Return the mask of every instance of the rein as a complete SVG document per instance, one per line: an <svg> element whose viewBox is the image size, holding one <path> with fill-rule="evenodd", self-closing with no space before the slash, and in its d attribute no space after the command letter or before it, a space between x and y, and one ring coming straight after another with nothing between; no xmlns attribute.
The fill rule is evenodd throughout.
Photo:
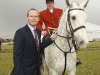
<svg viewBox="0 0 100 75"><path fill-rule="evenodd" d="M59 35L57 36L64 38L66 38L68 42L69 48L70 48L69 51L65 52L57 45L55 41L53 41L54 43L57 47L57 48L63 52L65 57L65 65L64 70L62 74L63 75L64 75L66 69L67 63L66 65L67 59L66 61L67 53L73 53L77 51L76 45L74 37L74 32L75 32L80 29L85 28L85 26L80 26L74 29L73 28L71 24L70 17L70 13L69 12L75 10L80 10L85 11L83 9L77 8L73 8L75 9L70 9L69 8L68 13L67 19L68 23L71 33L71 37L67 37ZM70 44L69 39L72 39L72 43L75 49L75 51L73 52L71 52L72 48ZM66 31L67 29L67 22L66 24Z"/></svg>
<svg viewBox="0 0 100 75"><path fill-rule="evenodd" d="M70 48L69 51L66 52L61 49L55 42L56 41L53 41L57 48L64 53L65 61L64 71L63 71L62 75L64 75L66 68L67 64L65 63L67 62L66 58L68 53L72 53L76 52L76 46L75 42L72 41L73 46L75 47L75 51L73 52L71 52L72 47L71 47L69 42L69 38L73 38L71 37L67 37L58 35L59 37L66 38L68 42L69 48Z"/></svg>

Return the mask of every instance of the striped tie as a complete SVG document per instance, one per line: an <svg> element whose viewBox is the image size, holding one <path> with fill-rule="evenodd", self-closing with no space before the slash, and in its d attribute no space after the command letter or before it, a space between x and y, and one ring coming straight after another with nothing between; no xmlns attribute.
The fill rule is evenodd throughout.
<svg viewBox="0 0 100 75"><path fill-rule="evenodd" d="M34 38L36 43L36 47L38 51L38 36L35 28L34 31Z"/></svg>

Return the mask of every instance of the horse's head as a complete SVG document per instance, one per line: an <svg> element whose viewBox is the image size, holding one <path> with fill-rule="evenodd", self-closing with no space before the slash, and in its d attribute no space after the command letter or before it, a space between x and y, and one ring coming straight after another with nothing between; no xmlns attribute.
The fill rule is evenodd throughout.
<svg viewBox="0 0 100 75"><path fill-rule="evenodd" d="M76 42L77 47L82 48L86 48L86 46L88 43L88 39L86 34L86 30L85 25L84 27L87 17L87 16L84 11L84 9L87 5L89 0L87 0L81 4L77 3L72 3L68 0L65 0L68 7L69 7L68 12L68 13L67 17L68 15L67 20L68 25L67 23L67 29L68 31L75 40Z"/></svg>

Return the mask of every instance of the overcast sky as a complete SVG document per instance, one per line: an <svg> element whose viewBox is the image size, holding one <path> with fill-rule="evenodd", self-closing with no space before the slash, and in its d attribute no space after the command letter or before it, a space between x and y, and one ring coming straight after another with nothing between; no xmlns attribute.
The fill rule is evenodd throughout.
<svg viewBox="0 0 100 75"><path fill-rule="evenodd" d="M27 11L31 8L35 8L39 11L46 9L46 7L45 0L0 0L0 37L7 38L13 38L15 31L19 28L23 26L27 23L26 18ZM88 17L87 22L94 23L92 24L100 25L100 0L89 0L89 2L86 8L85 7L85 11ZM55 0L55 7L60 8L62 8L64 10L66 7L65 0ZM71 0L71 2L77 2L81 3L85 1L86 0Z"/></svg>

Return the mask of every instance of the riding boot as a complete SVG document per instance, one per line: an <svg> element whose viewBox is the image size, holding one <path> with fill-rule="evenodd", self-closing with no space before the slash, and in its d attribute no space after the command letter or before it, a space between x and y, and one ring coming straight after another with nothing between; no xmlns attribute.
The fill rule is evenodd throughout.
<svg viewBox="0 0 100 75"><path fill-rule="evenodd" d="M78 61L80 62L76 62L76 66L78 66L82 64L82 62Z"/></svg>
<svg viewBox="0 0 100 75"><path fill-rule="evenodd" d="M76 66L78 66L82 64L82 63L79 58L76 59L79 61L76 62Z"/></svg>

